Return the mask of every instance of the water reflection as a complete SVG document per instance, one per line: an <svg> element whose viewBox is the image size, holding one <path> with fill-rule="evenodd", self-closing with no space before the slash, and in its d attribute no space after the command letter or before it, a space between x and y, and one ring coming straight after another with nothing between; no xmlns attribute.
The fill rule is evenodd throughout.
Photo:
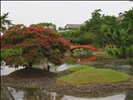
<svg viewBox="0 0 133 100"><path fill-rule="evenodd" d="M113 95L95 98L86 98L76 97L59 93L46 91L46 90L31 89L27 89L23 88L22 89L18 88L14 88L8 87L9 90L13 96L14 96L15 100L133 100L133 90L125 93L118 93ZM86 62L80 63L80 64L92 66L97 67L105 68L109 68L113 69L133 75L133 67L131 67L127 65L124 64L123 61L114 61L114 59L100 57L96 57L94 56L93 61L92 63L92 59L90 62L90 58L93 59L89 56L85 55L78 55L78 58L80 58L80 62L81 61L82 61L81 59L88 59L84 61ZM63 65L55 67L56 66L51 67L51 71L60 71L65 70L69 68L78 64L79 64L77 60L73 60L74 63L68 64L68 57L71 62L72 62L72 59L71 60L69 55L67 58L67 59ZM4 69L1 69L1 75L6 75L14 71L22 68L21 65L18 69L12 68L10 68L7 66L6 65ZM74 55L70 57L75 57Z"/></svg>
<svg viewBox="0 0 133 100"><path fill-rule="evenodd" d="M87 62L95 60L99 57L96 56L93 56L89 58L76 58L72 56L68 56L68 58L77 62Z"/></svg>
<svg viewBox="0 0 133 100"><path fill-rule="evenodd" d="M65 98L61 100L126 100L124 99L125 95L123 94L116 94L118 95L113 95L105 97L93 98L80 98L69 96L63 97Z"/></svg>
<svg viewBox="0 0 133 100"><path fill-rule="evenodd" d="M133 90L131 91L126 93L126 95L125 100L133 100Z"/></svg>
<svg viewBox="0 0 133 100"><path fill-rule="evenodd" d="M18 69L17 69L10 67L9 69L9 66L5 66L4 68L1 68L1 76L4 75L6 75L12 72L20 69L24 67L20 66L19 65Z"/></svg>
<svg viewBox="0 0 133 100"><path fill-rule="evenodd" d="M49 92L44 90L34 89L26 89L22 88L24 89L19 89L8 87L9 91L11 91L12 95L14 96L15 100L61 100L61 97L62 99L64 95L62 94L58 94L55 92Z"/></svg>
<svg viewBox="0 0 133 100"><path fill-rule="evenodd" d="M97 59L98 57L93 55L91 50L91 52L87 51L89 50L85 51L80 51L80 52L76 50L76 52L70 52L69 56L68 57L67 55L68 59L78 62L87 62L92 61Z"/></svg>
<svg viewBox="0 0 133 100"><path fill-rule="evenodd" d="M45 90L31 89L26 89L22 88L24 89L19 89L8 87L9 91L11 91L12 95L14 96L15 100L133 100L133 90L132 92L124 93L116 94L108 96L101 97L95 98L91 97L93 98L87 98L83 97L85 98L71 96L59 93L53 92L49 92Z"/></svg>

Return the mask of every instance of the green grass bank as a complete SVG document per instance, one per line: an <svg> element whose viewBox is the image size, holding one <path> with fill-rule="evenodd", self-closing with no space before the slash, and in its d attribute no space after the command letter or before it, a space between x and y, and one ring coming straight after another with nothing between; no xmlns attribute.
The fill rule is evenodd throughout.
<svg viewBox="0 0 133 100"><path fill-rule="evenodd" d="M64 76L57 79L57 82L61 83L72 84L79 85L94 84L105 84L119 82L124 82L129 80L130 78L130 76L124 73L119 72L114 70L109 69L105 69L95 68L87 66L76 66L78 67L74 67L67 69L72 72L71 74L67 75Z"/></svg>

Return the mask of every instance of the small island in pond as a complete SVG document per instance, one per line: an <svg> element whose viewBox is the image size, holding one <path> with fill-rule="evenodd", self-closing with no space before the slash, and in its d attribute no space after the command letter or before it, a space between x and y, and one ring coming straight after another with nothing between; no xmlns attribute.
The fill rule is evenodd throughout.
<svg viewBox="0 0 133 100"><path fill-rule="evenodd" d="M4 84L8 87L17 87L22 88L20 87L27 88L35 88L42 89L50 91L61 92L68 94L82 94L87 95L88 93L91 94L103 94L110 93L123 92L128 90L133 89L133 78L130 76L126 74L109 69L95 68L87 66L77 66L68 69L64 71L58 72L56 73L47 71L43 69L31 68L32 69L27 68L21 69L4 76L1 77L2 81L3 85Z"/></svg>

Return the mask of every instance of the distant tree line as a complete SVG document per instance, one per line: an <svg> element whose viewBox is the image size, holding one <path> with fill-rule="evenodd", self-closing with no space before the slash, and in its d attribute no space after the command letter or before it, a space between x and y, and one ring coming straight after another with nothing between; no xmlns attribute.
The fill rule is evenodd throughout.
<svg viewBox="0 0 133 100"><path fill-rule="evenodd" d="M65 38L66 39L70 40L73 44L80 44L93 45L98 47L101 48L105 49L108 53L115 56L119 58L129 58L133 57L133 8L128 11L125 11L122 19L119 18L114 16L106 15L99 13L103 10L99 9L93 10L95 11L91 13L92 17L92 18L86 21L85 20L85 25L80 27L80 28L69 30L71 31L60 32L61 36Z"/></svg>
<svg viewBox="0 0 133 100"><path fill-rule="evenodd" d="M76 44L80 44L93 45L100 48L104 49L110 54L115 56L119 58L132 58L133 56L133 8L128 11L125 11L123 15L123 18L121 19L115 16L101 14L102 10L101 9L97 9L92 12L91 15L92 16L91 19L86 20L84 26L83 24L80 28L69 30L71 31L60 32L61 37L71 41L74 45ZM6 33L6 31L8 28L8 27L13 25L10 20L7 19L9 13L8 13L1 15L1 26L0 31L4 33ZM55 31L57 31L56 29L56 25L51 23L43 22L42 23L34 24L31 25L36 27L38 26L42 26L45 28L49 28Z"/></svg>

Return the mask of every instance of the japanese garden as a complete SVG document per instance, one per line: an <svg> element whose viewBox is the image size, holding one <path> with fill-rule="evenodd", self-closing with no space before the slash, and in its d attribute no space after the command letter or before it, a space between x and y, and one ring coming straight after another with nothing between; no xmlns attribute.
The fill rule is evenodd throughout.
<svg viewBox="0 0 133 100"><path fill-rule="evenodd" d="M88 97L102 95L107 95L112 93L128 92L133 90L133 8L128 11L123 12L125 13L120 13L118 17L109 15L101 14L102 10L98 9L94 10L91 14L91 18L86 20L85 22L78 27L64 28L60 27L57 29L55 24L47 22L34 23L26 27L23 23L21 24L12 24L12 21L8 19L8 15L11 12L1 15L1 28L0 30L3 34L0 36L1 44L1 70L5 68L2 65L2 61L5 61L6 67L11 68L17 69L6 75L1 76L1 85L7 87L25 89L36 89L43 90L60 93L63 95L72 95L80 97ZM26 96L28 97L23 100L52 100L45 96L41 97L43 94L39 93L39 98L37 98L37 94L35 97ZM58 68L64 64L69 66L60 71L57 71ZM129 100L133 99L133 95L128 99L124 100Z"/></svg>

